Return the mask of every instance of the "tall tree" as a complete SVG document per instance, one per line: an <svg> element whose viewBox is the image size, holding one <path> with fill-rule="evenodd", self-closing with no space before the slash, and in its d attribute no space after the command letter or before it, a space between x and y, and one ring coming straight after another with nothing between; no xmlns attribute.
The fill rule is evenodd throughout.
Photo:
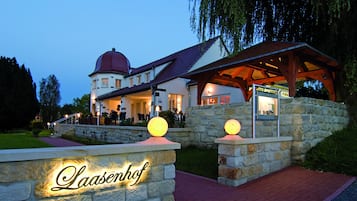
<svg viewBox="0 0 357 201"><path fill-rule="evenodd" d="M45 122L51 122L56 120L59 116L58 114L59 110L59 103L61 98L60 95L60 85L55 75L50 75L45 79L43 78L40 82L40 97L41 115L44 123Z"/></svg>
<svg viewBox="0 0 357 201"><path fill-rule="evenodd" d="M238 52L244 47L256 43L256 41L275 40L285 41L306 42L311 45L336 58L344 69L337 74L335 83L337 96L338 100L347 102L349 107L351 123L357 126L357 105L353 103L357 96L357 45L357 26L357 1L345 0L301 0L297 1L283 0L190 0L192 9L191 14L191 23L193 30L197 32L198 36L204 41L206 37L221 35L231 49L234 54Z"/></svg>
<svg viewBox="0 0 357 201"><path fill-rule="evenodd" d="M36 86L32 79L30 70L23 65L19 66L15 58L0 57L0 130L5 130L15 128L27 128L31 120L33 120L39 109L38 101L36 95Z"/></svg>

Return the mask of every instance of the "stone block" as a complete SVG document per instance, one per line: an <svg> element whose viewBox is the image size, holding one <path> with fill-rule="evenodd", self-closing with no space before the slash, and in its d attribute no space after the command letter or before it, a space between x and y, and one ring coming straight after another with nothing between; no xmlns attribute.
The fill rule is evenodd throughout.
<svg viewBox="0 0 357 201"><path fill-rule="evenodd" d="M280 145L280 150L290 150L291 148L291 142L289 141L285 141L287 142L281 142Z"/></svg>
<svg viewBox="0 0 357 201"><path fill-rule="evenodd" d="M140 184L142 185L137 185L133 187L129 188L126 189L126 201L139 201L148 199L148 192L147 185L145 184Z"/></svg>
<svg viewBox="0 0 357 201"><path fill-rule="evenodd" d="M149 174L147 179L149 179L147 180L151 182L154 181L159 181L164 179L164 167L165 166L162 165L158 166L150 167L150 169Z"/></svg>
<svg viewBox="0 0 357 201"><path fill-rule="evenodd" d="M221 165L226 165L227 163L227 156L223 155L218 155L218 164Z"/></svg>
<svg viewBox="0 0 357 201"><path fill-rule="evenodd" d="M244 146L240 145L242 146L229 145L223 144L219 144L218 149L218 154L229 156L240 156L241 154L241 148Z"/></svg>
<svg viewBox="0 0 357 201"><path fill-rule="evenodd" d="M281 160L283 156L281 152L275 152L274 155L274 160Z"/></svg>
<svg viewBox="0 0 357 201"><path fill-rule="evenodd" d="M248 144L247 147L248 154L253 154L257 151L257 147L256 144Z"/></svg>
<svg viewBox="0 0 357 201"><path fill-rule="evenodd" d="M226 157L226 165L232 167L242 167L243 165L243 157L239 156L235 156L237 157Z"/></svg>
<svg viewBox="0 0 357 201"><path fill-rule="evenodd" d="M116 190L106 191L99 191L94 193L93 197L93 201L110 201L125 200L125 189L114 189Z"/></svg>
<svg viewBox="0 0 357 201"><path fill-rule="evenodd" d="M259 162L258 158L259 159L258 155L256 154L251 154L253 155L248 155L245 157L244 157L243 161L243 165L245 166L249 166L257 164Z"/></svg>
<svg viewBox="0 0 357 201"><path fill-rule="evenodd" d="M0 185L0 200L9 201L17 201L30 199L32 186L30 182L22 182L18 183L13 183L5 185L3 184Z"/></svg>
<svg viewBox="0 0 357 201"><path fill-rule="evenodd" d="M175 201L174 195L170 194L172 195L166 195L162 197L162 201Z"/></svg>
<svg viewBox="0 0 357 201"><path fill-rule="evenodd" d="M241 168L237 168L225 166L220 165L218 169L218 175L219 177L223 177L234 180L237 179L241 178L242 174L242 172Z"/></svg>
<svg viewBox="0 0 357 201"><path fill-rule="evenodd" d="M171 179L172 180L165 180L156 182L152 182L148 183L148 195L150 198L163 196L164 195L168 195L172 194L175 190L175 180Z"/></svg>
<svg viewBox="0 0 357 201"><path fill-rule="evenodd" d="M151 165L154 166L162 164L171 164L175 163L176 159L176 152L172 150L173 151L164 151L148 153L147 158L150 162L151 160Z"/></svg>
<svg viewBox="0 0 357 201"><path fill-rule="evenodd" d="M165 165L164 168L164 179L175 179L175 165L171 164L172 165Z"/></svg>
<svg viewBox="0 0 357 201"><path fill-rule="evenodd" d="M247 178L235 179L235 180L224 178L226 177L218 177L217 182L218 180L218 183L230 186L236 187L241 185L247 182Z"/></svg>

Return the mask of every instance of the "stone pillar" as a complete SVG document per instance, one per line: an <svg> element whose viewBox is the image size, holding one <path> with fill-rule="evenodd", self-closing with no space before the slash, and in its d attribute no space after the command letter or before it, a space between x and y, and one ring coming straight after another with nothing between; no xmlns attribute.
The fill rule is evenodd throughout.
<svg viewBox="0 0 357 201"><path fill-rule="evenodd" d="M290 153L292 137L268 138L245 139L241 140L234 139L225 137L214 140L218 145L218 161L219 165L218 172L218 183L219 183L231 186L238 186L250 181L279 170L290 165L291 163L291 158Z"/></svg>

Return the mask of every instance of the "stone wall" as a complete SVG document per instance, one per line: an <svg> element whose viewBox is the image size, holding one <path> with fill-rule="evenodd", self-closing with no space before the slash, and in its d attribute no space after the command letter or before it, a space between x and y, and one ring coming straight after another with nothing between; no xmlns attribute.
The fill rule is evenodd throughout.
<svg viewBox="0 0 357 201"><path fill-rule="evenodd" d="M160 142L145 142L133 144L118 145L86 146L57 148L24 149L0 150L0 200L15 201L27 201L78 200L99 201L122 200L140 201L143 200L174 200L173 193L175 189L175 168L174 164L176 159L175 150L180 148L180 144L166 141Z"/></svg>
<svg viewBox="0 0 357 201"><path fill-rule="evenodd" d="M292 137L268 138L262 138L238 140L232 139L232 136L226 136L226 137L218 139L214 142L218 143L218 164L219 162L218 179L219 183L231 186L238 186L247 182L263 176L281 169L290 165L291 164L290 155Z"/></svg>
<svg viewBox="0 0 357 201"><path fill-rule="evenodd" d="M304 160L305 153L323 139L330 135L335 131L342 129L348 124L348 114L346 105L330 101L303 97L297 98L282 99L280 109L280 136L293 136L292 149L292 158L294 162L300 162ZM173 141L181 143L183 147L191 145L216 148L215 139L225 136L223 126L226 120L233 118L239 120L242 126L240 136L247 138L252 138L252 102L243 103L220 105L198 106L188 108L186 115L186 128L170 128L166 137ZM110 143L134 143L149 138L146 127L115 126L75 125L74 129L77 136L90 137ZM276 137L277 124L276 121L256 121L256 138L269 137ZM67 126L73 129L73 125L62 124L56 127L62 128L59 130L68 130Z"/></svg>
<svg viewBox="0 0 357 201"><path fill-rule="evenodd" d="M66 124L60 124L55 128L56 132L67 131L73 129L76 136L95 139L101 141L109 143L117 143L121 144L126 143L133 143L145 140L150 137L146 127L130 126L106 126L102 125L100 126L92 125L88 125L80 124L82 125ZM192 133L190 128L169 128L168 133L164 136L172 141L180 143L183 147L187 146L191 144L193 138Z"/></svg>
<svg viewBox="0 0 357 201"><path fill-rule="evenodd" d="M303 97L297 98L282 99L280 109L280 136L293 136L292 151L292 156L295 163L304 160L305 153L323 139L334 132L343 128L348 125L348 113L345 104L329 101ZM252 102L245 102L245 103L221 105L199 106L188 108L186 115L186 126L192 129L194 138L193 143L199 146L215 146L214 140L225 135L223 128L225 121L231 118L239 120L242 126L240 136L247 138L252 138ZM267 137L272 137L276 136L276 121L256 121L256 138Z"/></svg>

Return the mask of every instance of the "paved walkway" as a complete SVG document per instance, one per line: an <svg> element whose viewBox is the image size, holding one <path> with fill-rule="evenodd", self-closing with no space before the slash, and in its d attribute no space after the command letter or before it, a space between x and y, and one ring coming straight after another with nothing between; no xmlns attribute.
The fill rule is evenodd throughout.
<svg viewBox="0 0 357 201"><path fill-rule="evenodd" d="M179 171L177 171L176 180L176 190L174 194L176 201L314 201L333 200L337 196L353 182L355 178L344 175L325 172L321 172L308 170L301 167L293 166L245 184L238 187L230 187L218 184L215 180L205 178Z"/></svg>
<svg viewBox="0 0 357 201"><path fill-rule="evenodd" d="M293 166L237 187L231 187L219 184L214 180L187 173L180 171L176 171L176 188L174 194L176 201L332 201L357 201L357 185L356 178L340 174L308 170L301 167ZM82 144L64 139L60 138L46 137L41 138L41 140L51 145L60 147L67 146L81 146Z"/></svg>

